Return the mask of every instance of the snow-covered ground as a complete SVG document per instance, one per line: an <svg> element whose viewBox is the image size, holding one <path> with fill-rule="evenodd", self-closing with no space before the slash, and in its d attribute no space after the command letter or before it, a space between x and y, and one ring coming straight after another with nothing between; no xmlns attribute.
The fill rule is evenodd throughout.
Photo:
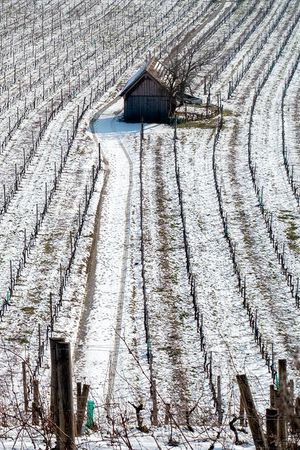
<svg viewBox="0 0 300 450"><path fill-rule="evenodd" d="M87 383L96 406L95 419L99 432L83 438L81 448L107 448L113 439L115 447L134 448L169 448L170 436L185 448L209 448L217 435L216 448L233 447L234 436L228 429L229 421L240 412L236 375L246 372L260 416L264 418L272 377L257 345L242 298L219 211L215 174L221 191L229 236L235 247L237 265L246 283L247 302L255 313L255 319L268 351L272 348L275 366L279 358L287 358L289 375L295 382L295 395L299 395L299 312L294 297L299 285L299 207L284 165L283 137L296 188L299 183L299 64L287 87L286 83L300 51L299 0L275 0L259 4L252 0L236 1L155 0L150 3L125 1L31 1L2 1L0 13L0 178L3 194L0 200L0 295L2 304L0 358L2 424L19 425L24 413L21 363L26 360L30 402L33 371L40 384L40 391L46 411L49 403L49 336L63 336L72 346L74 380ZM122 86L150 53L163 58L180 42L186 48L196 44L201 67L194 83L195 92L205 100L209 89L213 103L222 97L225 122L215 149L216 175L213 166L213 148L216 121L204 122L193 128L178 128L175 159L173 126L146 124L141 148L141 124L125 124L122 119L123 102L116 97ZM280 249L284 249L285 264L294 281L292 290L271 242L260 206L261 202L272 219L273 229ZM3 448L30 448L30 440L24 429L14 444L15 432L4 425L1 430ZM223 422L219 425L212 392L219 383ZM195 284L202 327L197 326L191 288L191 278ZM142 420L149 433L137 432L135 408L142 404ZM254 165L260 198L255 190L250 165ZM251 443L251 436L240 433L239 438ZM176 178L176 163L179 169L180 190ZM102 165L95 179L97 165ZM31 441L40 442L35 434Z"/></svg>

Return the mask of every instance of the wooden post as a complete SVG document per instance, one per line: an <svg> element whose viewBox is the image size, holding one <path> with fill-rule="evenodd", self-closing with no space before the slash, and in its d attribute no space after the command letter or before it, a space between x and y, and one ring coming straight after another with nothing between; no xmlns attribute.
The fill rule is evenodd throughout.
<svg viewBox="0 0 300 450"><path fill-rule="evenodd" d="M268 446L269 450L277 450L278 426L277 428L278 418L278 410L274 408L267 408L266 411L266 422L267 438Z"/></svg>
<svg viewBox="0 0 300 450"><path fill-rule="evenodd" d="M48 191L47 182L45 182L45 211L47 211L48 205Z"/></svg>
<svg viewBox="0 0 300 450"><path fill-rule="evenodd" d="M60 277L60 287L62 287L63 280L63 276L62 272L63 272L62 268L62 264L60 263L59 273Z"/></svg>
<svg viewBox="0 0 300 450"><path fill-rule="evenodd" d="M52 293L50 292L49 296L49 300L50 316L50 329L52 333L53 331L54 322L53 319L53 308Z"/></svg>
<svg viewBox="0 0 300 450"><path fill-rule="evenodd" d="M76 386L77 398L77 412L79 408L80 399L82 390L81 386L81 382L77 382Z"/></svg>
<svg viewBox="0 0 300 450"><path fill-rule="evenodd" d="M98 157L99 169L101 169L101 145L99 142L98 147Z"/></svg>
<svg viewBox="0 0 300 450"><path fill-rule="evenodd" d="M38 380L34 379L33 382L33 394L32 413L32 424L35 425L39 425L39 395L38 384Z"/></svg>
<svg viewBox="0 0 300 450"><path fill-rule="evenodd" d="M293 408L294 402L294 389L295 389L294 385L294 381L295 380L291 379L288 384L288 390L289 406L291 408Z"/></svg>
<svg viewBox="0 0 300 450"><path fill-rule="evenodd" d="M54 163L54 189L56 192L57 186L57 169L56 160Z"/></svg>
<svg viewBox="0 0 300 450"><path fill-rule="evenodd" d="M174 139L175 141L178 137L177 136L177 116L175 116L174 132Z"/></svg>
<svg viewBox="0 0 300 450"><path fill-rule="evenodd" d="M77 420L76 424L77 432L77 436L80 436L81 434L82 427L84 418L86 405L89 392L89 388L90 386L85 384L83 385L83 389L81 391L81 383L77 383Z"/></svg>
<svg viewBox="0 0 300 450"><path fill-rule="evenodd" d="M129 402L133 407L135 409L137 421L137 426L138 430L143 431L145 431L146 428L143 423L143 419L141 413L142 410L144 410L144 407L142 403L139 403L137 406L130 402Z"/></svg>
<svg viewBox="0 0 300 450"><path fill-rule="evenodd" d="M169 425L170 419L170 403L166 403L165 406L165 412L164 425Z"/></svg>
<svg viewBox="0 0 300 450"><path fill-rule="evenodd" d="M10 292L11 296L13 292L13 271L12 262L10 259Z"/></svg>
<svg viewBox="0 0 300 450"><path fill-rule="evenodd" d="M36 204L36 229L38 227L39 217L39 213L38 204Z"/></svg>
<svg viewBox="0 0 300 450"><path fill-rule="evenodd" d="M39 322L38 327L38 354L39 364L41 368L41 326Z"/></svg>
<svg viewBox="0 0 300 450"><path fill-rule="evenodd" d="M288 384L288 407L287 418L289 425L290 423L291 428L293 427L293 423L295 420L295 394L294 390L295 388L294 384L294 380L291 379Z"/></svg>
<svg viewBox="0 0 300 450"><path fill-rule="evenodd" d="M73 252L73 242L72 235L72 231L70 231L70 244L71 256Z"/></svg>
<svg viewBox="0 0 300 450"><path fill-rule="evenodd" d="M240 393L247 415L249 425L252 435L256 449L267 449L267 442L260 423L259 418L250 389L246 374L236 376L240 391Z"/></svg>
<svg viewBox="0 0 300 450"><path fill-rule="evenodd" d="M79 436L81 431L78 426L78 419L80 408L80 404L82 392L82 389L81 382L77 382L76 387L76 394L77 403L76 426L76 435Z"/></svg>
<svg viewBox="0 0 300 450"><path fill-rule="evenodd" d="M240 425L241 427L245 427L245 410L242 398L242 396L240 396L240 410L239 414L240 418Z"/></svg>
<svg viewBox="0 0 300 450"><path fill-rule="evenodd" d="M222 406L221 387L221 377L219 374L217 377L217 404L218 422L220 426L222 424L223 416Z"/></svg>
<svg viewBox="0 0 300 450"><path fill-rule="evenodd" d="M61 448L64 450L75 450L75 438L74 415L73 405L72 386L71 359L70 343L58 341L55 347L57 370L58 392L59 421L61 432Z"/></svg>
<svg viewBox="0 0 300 450"><path fill-rule="evenodd" d="M156 385L156 381L153 377L152 382L151 390L152 404L152 411L151 422L153 426L157 426L158 424L158 413L157 398Z"/></svg>
<svg viewBox="0 0 300 450"><path fill-rule="evenodd" d="M15 190L18 191L18 175L17 168L17 164L15 164Z"/></svg>
<svg viewBox="0 0 300 450"><path fill-rule="evenodd" d="M51 337L50 340L50 347L51 369L51 383L50 381L51 390L50 407L51 415L57 442L56 443L56 450L60 450L61 446L60 445L61 441L60 436L59 412L58 397L58 385L57 370L56 349L56 345L58 341L62 342L65 338L55 338Z"/></svg>
<svg viewBox="0 0 300 450"><path fill-rule="evenodd" d="M275 390L274 385L270 385L270 406L271 408L275 408L276 406L276 402L277 392Z"/></svg>
<svg viewBox="0 0 300 450"><path fill-rule="evenodd" d="M278 423L278 438L279 444L282 449L286 448L287 440L287 423L286 425L287 419L288 402L287 387L287 367L285 358L278 361L278 367L279 387L278 404L277 404L279 412Z"/></svg>
<svg viewBox="0 0 300 450"><path fill-rule="evenodd" d="M274 345L272 342L271 347L272 363L271 362L272 366L272 375L274 378L275 368L275 362L274 349ZM273 381L274 383L274 379L273 377Z"/></svg>
<svg viewBox="0 0 300 450"><path fill-rule="evenodd" d="M7 211L6 198L6 188L4 183L3 185L3 189L4 205L4 209L5 213Z"/></svg>
<svg viewBox="0 0 300 450"><path fill-rule="evenodd" d="M28 393L27 388L26 371L26 362L24 361L22 361L22 368L23 382L23 386L24 402L25 412L28 412Z"/></svg>
<svg viewBox="0 0 300 450"><path fill-rule="evenodd" d="M95 167L93 164L92 169L92 192L94 192L95 188Z"/></svg>
<svg viewBox="0 0 300 450"><path fill-rule="evenodd" d="M300 397L297 397L295 401L295 413L294 417L292 421L292 429L294 433L300 433Z"/></svg>
<svg viewBox="0 0 300 450"><path fill-rule="evenodd" d="M26 249L27 245L27 238L26 227L24 230L24 249Z"/></svg>

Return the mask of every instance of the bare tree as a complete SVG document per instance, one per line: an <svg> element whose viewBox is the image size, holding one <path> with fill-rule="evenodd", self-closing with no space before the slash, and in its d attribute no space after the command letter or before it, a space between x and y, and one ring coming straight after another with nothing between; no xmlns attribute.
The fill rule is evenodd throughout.
<svg viewBox="0 0 300 450"><path fill-rule="evenodd" d="M200 61L196 59L196 49L195 47L187 51L182 51L176 50L176 52L172 52L164 61L166 77L166 82L169 92L172 104L179 102L179 105L182 105L184 101L184 94L186 94L188 90L191 92L191 88L192 82L199 70L200 66Z"/></svg>

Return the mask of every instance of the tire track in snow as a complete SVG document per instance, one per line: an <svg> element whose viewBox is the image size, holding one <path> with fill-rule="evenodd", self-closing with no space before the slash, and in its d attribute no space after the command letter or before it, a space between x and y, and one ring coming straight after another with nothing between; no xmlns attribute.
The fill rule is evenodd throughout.
<svg viewBox="0 0 300 450"><path fill-rule="evenodd" d="M130 213L133 179L133 164L124 144L122 143L122 139L118 136L118 143L124 154L128 162L128 175L129 181L126 201L125 226L125 230L124 245L122 259L123 263L122 274L120 282L120 289L118 299L116 322L114 340L114 345L110 361L110 365L108 377L108 384L106 401L105 401L108 412L109 413L111 402L112 404L114 393L114 388L116 373L121 342L121 337L123 325L122 321L123 317L123 311L125 300L125 286L128 274L129 256L130 226L130 221L131 217ZM114 122L113 124L113 131L116 131Z"/></svg>
<svg viewBox="0 0 300 450"><path fill-rule="evenodd" d="M128 280L130 228L130 210L132 190L132 162L115 124L116 118L112 118L109 108L105 107L105 112L98 116L99 122L107 120L108 124L104 134L99 134L101 149L106 165L105 184L102 191L98 207L97 222L95 226L93 250L90 261L90 270L86 295L86 299L75 351L76 370L86 372L86 377L90 382L95 392L97 383L101 385L101 391L100 398L108 416L112 415L115 402L114 391L115 380L121 343L121 339L123 327L123 310L126 299L126 284ZM100 368L98 375L88 373L88 366L96 366ZM103 335L98 337L97 326L101 330L103 324ZM113 264L107 263L107 258L113 260ZM96 121L94 133L98 134ZM110 317L109 306L114 311ZM103 353L99 359L99 352ZM115 230L118 235L113 235ZM103 311L107 307L107 311Z"/></svg>

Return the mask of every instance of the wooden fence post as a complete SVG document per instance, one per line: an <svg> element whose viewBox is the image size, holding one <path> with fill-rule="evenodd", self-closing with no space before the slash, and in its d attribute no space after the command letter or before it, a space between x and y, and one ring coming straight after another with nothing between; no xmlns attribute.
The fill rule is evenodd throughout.
<svg viewBox="0 0 300 450"><path fill-rule="evenodd" d="M267 438L268 446L269 450L277 450L278 428L277 423L278 425L278 410L274 408L267 408L266 411L266 420Z"/></svg>
<svg viewBox="0 0 300 450"><path fill-rule="evenodd" d="M25 412L28 412L28 394L27 387L26 370L26 362L24 361L22 361L22 370L23 382L23 386L24 402Z"/></svg>
<svg viewBox="0 0 300 450"><path fill-rule="evenodd" d="M295 401L295 414L292 420L292 429L293 433L298 434L300 433L300 397L297 397Z"/></svg>
<svg viewBox="0 0 300 450"><path fill-rule="evenodd" d="M82 387L81 382L77 382L76 385L76 392L77 396L76 394L77 402L77 420L78 418L78 412L80 408L80 403L82 391Z"/></svg>
<svg viewBox="0 0 300 450"><path fill-rule="evenodd" d="M39 380L35 379L33 381L33 394L32 413L32 424L35 425L39 425L39 394L38 381Z"/></svg>
<svg viewBox="0 0 300 450"><path fill-rule="evenodd" d="M288 406L287 383L287 365L285 359L279 359L278 362L279 392L278 390L278 401L277 406L279 411L278 424L278 436L279 444L282 449L286 448L287 440L287 416Z"/></svg>
<svg viewBox="0 0 300 450"><path fill-rule="evenodd" d="M249 424L256 449L267 449L267 442L260 423L259 418L250 389L246 374L236 376L240 391L240 393L247 415Z"/></svg>
<svg viewBox="0 0 300 450"><path fill-rule="evenodd" d="M221 387L221 377L219 374L217 377L217 403L218 421L219 425L221 425L223 420L222 402Z"/></svg>
<svg viewBox="0 0 300 450"><path fill-rule="evenodd" d="M240 410L239 414L240 418L240 426L243 427L245 426L245 410L241 394L240 396Z"/></svg>
<svg viewBox="0 0 300 450"><path fill-rule="evenodd" d="M170 419L170 405L171 407L170 403L166 403L165 406L165 412L164 425L169 425Z"/></svg>
<svg viewBox="0 0 300 450"><path fill-rule="evenodd" d="M295 391L294 381L295 380L291 379L288 384L288 419L290 422L295 415L295 406L294 408L295 400L295 394L294 389Z"/></svg>
<svg viewBox="0 0 300 450"><path fill-rule="evenodd" d="M151 422L153 426L157 426L158 424L158 413L157 398L156 385L156 381L153 377L152 381L152 385L150 389L151 393L152 401L152 409Z"/></svg>
<svg viewBox="0 0 300 450"><path fill-rule="evenodd" d="M57 370L58 392L59 421L61 432L61 450L75 450L75 438L74 415L73 405L72 386L71 358L70 343L58 341L56 344L56 358Z"/></svg>
<svg viewBox="0 0 300 450"><path fill-rule="evenodd" d="M78 437L79 435L80 437L82 428L85 412L85 407L86 405L89 392L89 388L90 386L85 384L83 385L83 389L81 389L81 383L77 383L77 412L76 429L76 433Z"/></svg>
<svg viewBox="0 0 300 450"><path fill-rule="evenodd" d="M56 345L58 341L63 342L65 338L55 338L51 337L50 340L50 347L51 369L51 379L50 383L51 391L50 408L52 421L54 426L54 430L56 435L56 449L59 450L61 449L60 427L59 418L58 392L58 379L57 368L56 349Z"/></svg>
<svg viewBox="0 0 300 450"><path fill-rule="evenodd" d="M275 408L276 406L276 402L277 392L276 392L273 384L271 385L270 386L270 404L271 408Z"/></svg>

